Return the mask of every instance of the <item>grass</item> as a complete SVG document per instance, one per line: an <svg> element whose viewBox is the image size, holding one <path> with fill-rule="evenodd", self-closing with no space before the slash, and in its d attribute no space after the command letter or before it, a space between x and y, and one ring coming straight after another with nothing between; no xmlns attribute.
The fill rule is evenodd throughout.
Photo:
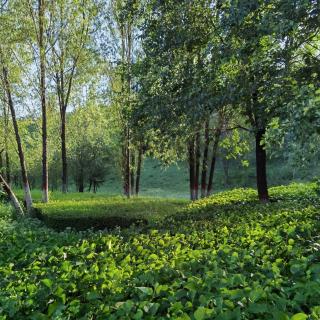
<svg viewBox="0 0 320 320"><path fill-rule="evenodd" d="M144 162L141 175L141 184L140 192L141 196L168 198L180 198L189 199L189 177L187 164L183 161L164 168L159 161L148 157ZM239 159L234 159L228 160L229 174L229 180L227 184L222 163L222 159L218 157L216 165L213 188L215 192L219 192L233 189L238 187L249 188L247 187L255 188L256 181L255 176L255 162L254 153L248 153L245 158L249 161L249 167L243 167ZM308 167L299 167L299 169L288 164L287 160L281 159L268 159L268 178L270 186L291 184L294 180L304 182L309 181L320 175L319 166L312 164ZM77 193L74 185L69 185L70 194L66 195L56 190L50 192L50 196L52 200L60 200L81 199L89 197L95 198L99 198L107 196L116 196L122 194L121 177L112 169L106 177L105 182L98 190L97 194L85 192L84 195ZM32 190L33 199L37 202L41 201L41 191L36 188ZM16 192L22 200L23 194L22 190L16 190Z"/></svg>
<svg viewBox="0 0 320 320"><path fill-rule="evenodd" d="M287 320L320 319L320 244L319 240L320 224L319 214L320 202L314 184L295 184L289 186L271 188L272 202L264 205L256 201L256 192L251 189L238 189L217 194L212 197L186 205L172 207L171 215L156 221L145 227L133 227L123 230L74 232L70 230L59 232L46 228L41 222L30 219L11 220L8 206L0 206L0 319L187 319L195 320L214 319L221 320L244 319L282 319ZM125 199L113 198L105 201L118 202L120 208ZM154 206L163 204L155 201Z"/></svg>

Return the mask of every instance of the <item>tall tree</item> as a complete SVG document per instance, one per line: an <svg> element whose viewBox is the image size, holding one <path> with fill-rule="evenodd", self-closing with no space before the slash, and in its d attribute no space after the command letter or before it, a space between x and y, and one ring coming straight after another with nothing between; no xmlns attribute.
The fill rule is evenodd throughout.
<svg viewBox="0 0 320 320"><path fill-rule="evenodd" d="M137 14L139 5L139 1L115 1L112 5L112 10L115 21L116 28L115 28L118 35L119 44L120 59L118 68L120 81L120 95L118 95L119 113L122 129L122 158L121 162L123 183L123 194L128 197L135 193L135 175L136 153L132 138L132 129L130 125L130 114L133 103L133 76L132 67L134 59L134 44L137 21Z"/></svg>
<svg viewBox="0 0 320 320"><path fill-rule="evenodd" d="M77 69L85 51L85 47L89 38L90 23L92 22L92 4L90 7L90 1L85 1L77 2L71 0L67 1L56 1L51 10L52 29L50 41L50 45L52 50L52 57L54 72L54 78L58 100L60 115L60 127L62 174L61 178L62 182L62 192L67 192L68 188L68 169L66 139L67 139L66 126L66 121L67 111L74 82L77 75Z"/></svg>
<svg viewBox="0 0 320 320"><path fill-rule="evenodd" d="M48 178L48 166L47 135L47 116L46 93L46 55L45 32L45 16L46 0L38 0L38 44L39 48L40 70L40 95L41 99L42 121L42 202L49 202L49 194L48 189L49 185Z"/></svg>
<svg viewBox="0 0 320 320"><path fill-rule="evenodd" d="M14 129L17 146L21 170L22 179L26 205L28 211L30 211L32 207L32 200L26 166L24 153L20 136L17 118L11 91L11 87L8 73L8 69L6 65L1 47L0 48L0 65L2 69L2 80L4 89L7 97L7 101L10 111Z"/></svg>

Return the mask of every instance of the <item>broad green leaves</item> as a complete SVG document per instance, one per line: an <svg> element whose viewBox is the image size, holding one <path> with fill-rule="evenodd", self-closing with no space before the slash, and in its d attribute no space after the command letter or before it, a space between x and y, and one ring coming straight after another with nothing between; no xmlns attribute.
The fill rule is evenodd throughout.
<svg viewBox="0 0 320 320"><path fill-rule="evenodd" d="M318 218L319 199L314 189L315 185L295 185L271 188L270 193L274 201L266 205L258 204L254 190L240 189L219 194L193 203L176 213L177 207L171 209L171 214L158 221L153 220L150 227L97 232L90 231L78 233L72 231L56 232L46 228L39 222L28 219L14 221L9 219L7 208L0 206L0 229L0 319L74 319L89 318L93 315L100 319L182 319L195 320L216 319L220 320L243 319L303 320L320 318L319 251L318 237L320 229ZM120 208L124 200L120 198L109 198ZM99 200L88 199L88 203L98 208ZM63 208L62 203L53 202L51 207ZM147 202L136 199L137 204ZM153 201L153 207L161 205ZM66 209L71 204L66 202Z"/></svg>

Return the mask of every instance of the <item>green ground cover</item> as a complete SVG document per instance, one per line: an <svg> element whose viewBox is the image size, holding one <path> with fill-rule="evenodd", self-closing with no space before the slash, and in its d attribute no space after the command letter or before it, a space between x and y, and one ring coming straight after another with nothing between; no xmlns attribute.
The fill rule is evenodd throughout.
<svg viewBox="0 0 320 320"><path fill-rule="evenodd" d="M210 198L184 206L163 219L152 221L146 226L138 226L120 230L75 232L71 231L57 232L46 227L40 222L32 219L14 220L10 217L10 210L5 206L1 206L0 236L0 319L193 319L197 320L208 319L230 320L235 319L320 319L320 213L320 200L313 185L295 185L271 188L272 203L264 205L257 202L255 190L239 189L218 194Z"/></svg>
<svg viewBox="0 0 320 320"><path fill-rule="evenodd" d="M158 221L187 205L188 201L184 199L166 199L146 197L135 197L128 199L121 197L105 197L99 196L91 197L91 194L83 194L83 199L77 194L68 194L68 200L54 200L47 204L41 203L35 203L34 207L42 214L41 218L45 221L47 225L61 229L68 227L73 227L79 229L88 229L89 227L102 228L109 227L109 228L118 226L123 227L127 227L132 224L145 224Z"/></svg>

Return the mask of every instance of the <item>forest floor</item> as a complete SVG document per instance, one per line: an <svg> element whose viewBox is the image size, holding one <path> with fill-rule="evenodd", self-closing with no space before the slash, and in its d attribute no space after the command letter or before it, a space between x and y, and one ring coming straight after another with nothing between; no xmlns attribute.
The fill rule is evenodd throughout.
<svg viewBox="0 0 320 320"><path fill-rule="evenodd" d="M123 229L75 231L69 229L59 232L49 228L36 219L14 218L8 205L0 205L0 319L189 319L193 320L212 319L228 320L237 319L286 319L291 320L320 319L320 200L315 184L293 184L288 186L270 188L272 202L260 205L254 189L237 189L220 193L208 198L191 203L183 200L146 198L128 200L120 197L107 198L97 194L91 198L57 199L50 205L39 205L38 209L48 216L88 215L88 206L98 215L106 210L127 219L127 214L142 217L145 221Z"/></svg>
<svg viewBox="0 0 320 320"><path fill-rule="evenodd" d="M185 199L189 199L189 179L188 166L184 161L177 164L172 164L165 167L156 159L146 158L143 164L141 175L140 191L140 195L144 197L180 198ZM249 153L245 159L232 159L224 161L227 165L227 176L224 168L222 159L218 156L214 177L213 188L214 192L219 192L241 187L246 188L256 188L255 159L255 153ZM291 166L287 159L274 158L268 160L268 180L270 186L285 185L295 182L307 182L312 180L320 175L318 160L306 167L299 167L298 171L296 165ZM98 188L97 195L93 195L92 197L116 196L122 193L122 186L120 173L111 168L106 175L104 184ZM52 191L50 185L50 195L53 200L67 199L71 200L84 197L75 195L76 191L75 185L70 185L69 190L71 194L65 195L56 190ZM42 196L40 190L34 189L32 191L33 197L36 201L40 201ZM246 160L250 164L247 168L242 165L241 160ZM15 190L18 195L23 196L22 190ZM58 186L60 182L60 176L56 177ZM86 185L84 190L88 190L88 185ZM84 196L86 199L89 195Z"/></svg>

